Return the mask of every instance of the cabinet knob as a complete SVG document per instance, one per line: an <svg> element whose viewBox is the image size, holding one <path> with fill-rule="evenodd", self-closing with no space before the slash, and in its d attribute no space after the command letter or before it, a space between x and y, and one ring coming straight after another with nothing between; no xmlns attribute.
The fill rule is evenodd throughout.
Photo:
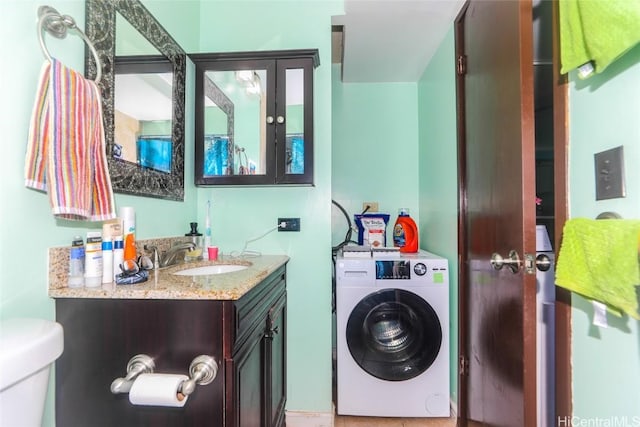
<svg viewBox="0 0 640 427"><path fill-rule="evenodd" d="M285 118L282 116L278 116L276 120L278 124L281 124L285 122Z"/></svg>
<svg viewBox="0 0 640 427"><path fill-rule="evenodd" d="M267 124L272 124L274 123L274 119L273 116L267 116L266 119Z"/></svg>

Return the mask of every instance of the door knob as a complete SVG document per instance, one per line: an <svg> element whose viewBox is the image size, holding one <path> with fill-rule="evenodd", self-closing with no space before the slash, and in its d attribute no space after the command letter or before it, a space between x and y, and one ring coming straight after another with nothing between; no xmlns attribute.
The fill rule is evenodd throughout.
<svg viewBox="0 0 640 427"><path fill-rule="evenodd" d="M521 260L516 250L511 250L507 258L506 259L497 253L493 253L490 262L492 266L495 270L501 270L505 265L515 274L520 270Z"/></svg>
<svg viewBox="0 0 640 427"><path fill-rule="evenodd" d="M548 271L551 267L551 261L549 257L545 254L539 254L536 258L536 266L540 271L544 272Z"/></svg>

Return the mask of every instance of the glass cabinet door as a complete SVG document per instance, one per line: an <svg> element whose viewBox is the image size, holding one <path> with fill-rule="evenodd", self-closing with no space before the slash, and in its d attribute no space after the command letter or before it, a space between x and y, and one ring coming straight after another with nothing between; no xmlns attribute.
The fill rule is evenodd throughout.
<svg viewBox="0 0 640 427"><path fill-rule="evenodd" d="M311 81L307 82L306 79L311 79L312 65L310 60L291 59L278 61L278 82L282 81L284 84L277 86L278 98L281 102L277 104L277 126L281 126L276 133L277 143L277 162L284 167L278 168L278 182L284 183L311 184L313 175L313 92L313 85Z"/></svg>

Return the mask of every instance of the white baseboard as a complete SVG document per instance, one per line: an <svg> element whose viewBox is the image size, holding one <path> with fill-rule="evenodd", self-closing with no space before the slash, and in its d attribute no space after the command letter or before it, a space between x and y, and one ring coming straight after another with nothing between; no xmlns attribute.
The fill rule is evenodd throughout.
<svg viewBox="0 0 640 427"><path fill-rule="evenodd" d="M286 411L286 427L333 427L334 423L334 416L333 412L313 412L291 411Z"/></svg>

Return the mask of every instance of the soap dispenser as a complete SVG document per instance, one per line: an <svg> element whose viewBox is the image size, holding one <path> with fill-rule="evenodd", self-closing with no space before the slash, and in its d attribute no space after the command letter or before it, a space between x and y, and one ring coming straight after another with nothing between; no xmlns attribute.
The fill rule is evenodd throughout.
<svg viewBox="0 0 640 427"><path fill-rule="evenodd" d="M204 238L202 234L198 232L198 222L190 222L190 228L191 228L190 232L185 234L185 236L190 237L192 242L195 244L195 248L193 250L186 252L185 257L185 261L198 261L203 259L203 252Z"/></svg>

